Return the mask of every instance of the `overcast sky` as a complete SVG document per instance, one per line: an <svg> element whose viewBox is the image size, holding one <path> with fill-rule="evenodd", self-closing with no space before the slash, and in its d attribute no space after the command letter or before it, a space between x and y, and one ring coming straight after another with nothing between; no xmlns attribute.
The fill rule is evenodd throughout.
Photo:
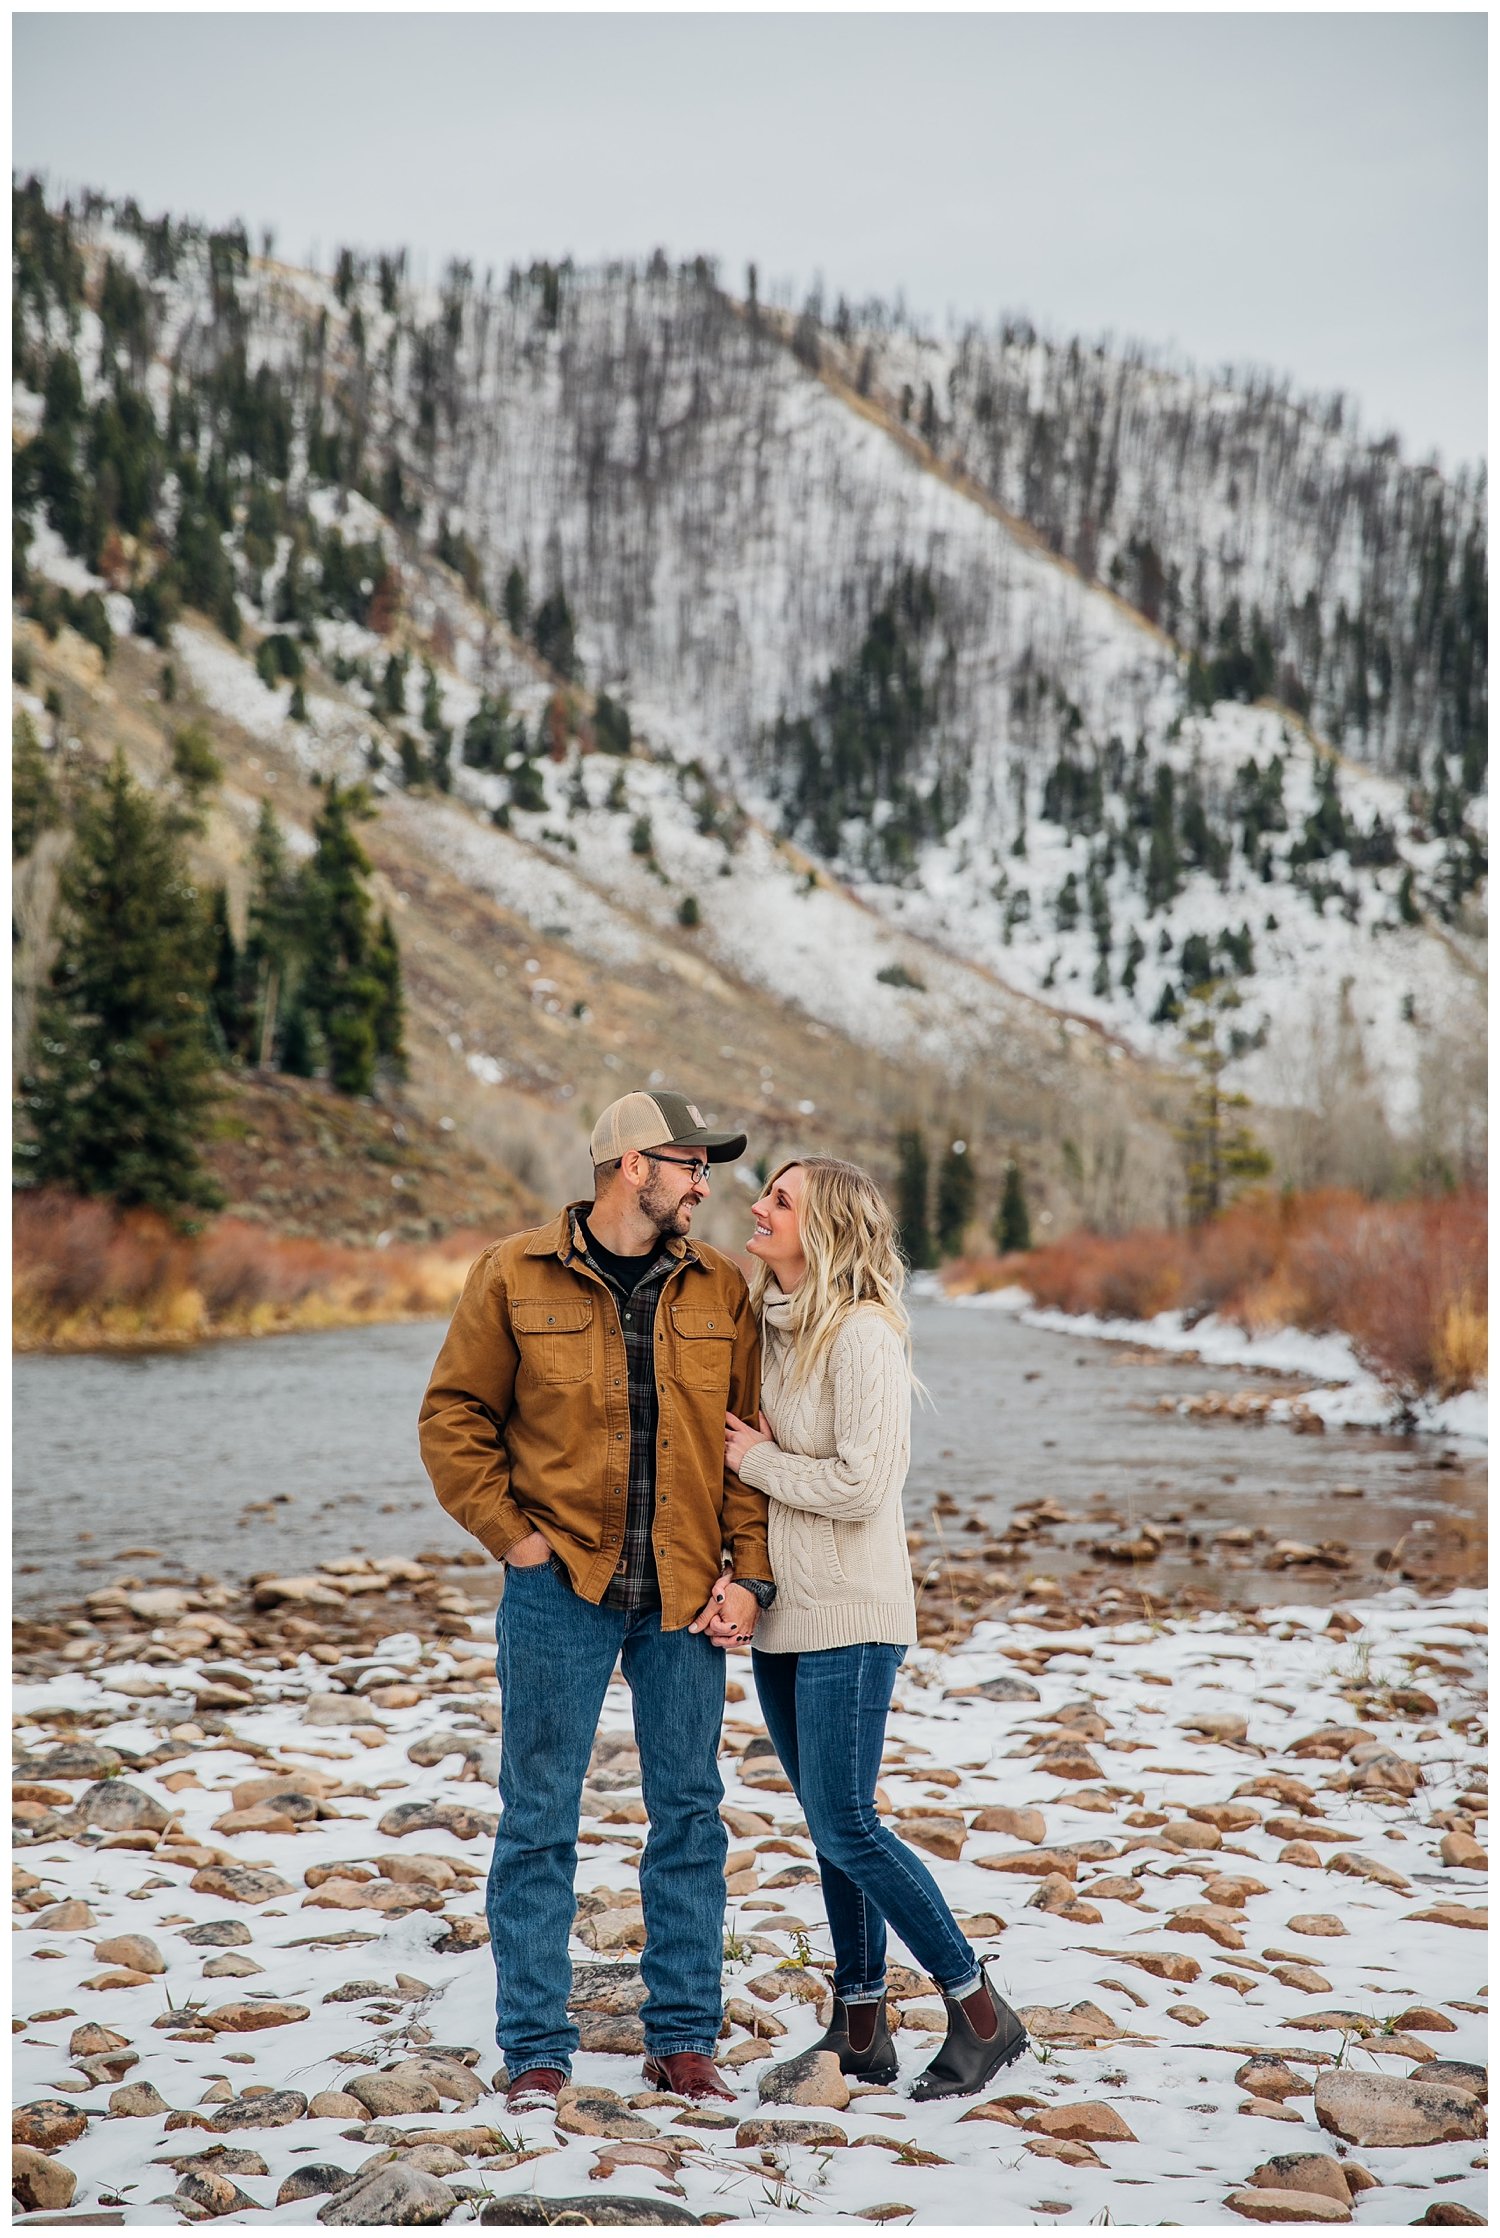
<svg viewBox="0 0 1500 2238"><path fill-rule="evenodd" d="M538 256L713 252L736 288L747 261L802 290L819 274L832 297L898 293L931 320L1023 310L1050 331L1137 336L1209 364L1254 362L1356 397L1367 428L1397 428L1406 450L1454 462L1486 452L1486 19L1471 15L550 15L15 15L14 165L139 200L145 208L274 228L279 254L328 261L336 244L412 247L434 273L454 253L497 268Z"/></svg>

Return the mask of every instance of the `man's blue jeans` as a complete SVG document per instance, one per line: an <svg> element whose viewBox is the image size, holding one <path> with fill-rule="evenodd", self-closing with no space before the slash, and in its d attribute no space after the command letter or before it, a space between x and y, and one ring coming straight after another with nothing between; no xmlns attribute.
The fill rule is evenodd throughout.
<svg viewBox="0 0 1500 2238"><path fill-rule="evenodd" d="M569 2073L579 2035L566 2010L572 1979L567 1944L575 1911L574 1885L581 1793L609 1680L618 1659L630 1689L649 1832L639 1871L647 1938L641 1967L648 1994L641 2013L648 2054L713 2053L720 2026L726 1830L718 1812L724 1791L716 1763L726 1689L724 1651L684 1629L662 1632L659 1610L637 1615L600 1608L579 1597L549 1561L533 1567L508 1569L497 1622L497 1667L502 1699L500 1792L502 1811L488 1883L487 1912L497 1976L497 2039L511 2076L542 2065Z"/></svg>
<svg viewBox="0 0 1500 2238"><path fill-rule="evenodd" d="M808 1653L752 1653L755 1682L768 1733L802 1807L817 1855L835 1961L834 1990L842 1999L875 1997L885 1989L887 1921L917 1960L945 1992L972 1982L979 1964L927 1866L878 1819L874 1798L895 1674L906 1651L894 1645L870 1642Z"/></svg>

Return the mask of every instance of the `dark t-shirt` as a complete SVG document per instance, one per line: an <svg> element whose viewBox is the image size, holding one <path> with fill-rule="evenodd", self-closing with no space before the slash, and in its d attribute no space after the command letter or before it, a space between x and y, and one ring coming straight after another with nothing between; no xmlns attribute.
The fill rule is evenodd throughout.
<svg viewBox="0 0 1500 2238"><path fill-rule="evenodd" d="M660 1254L661 1243L659 1238L643 1255L625 1257L603 1247L586 1221L581 1221L588 1252L599 1268L624 1295L630 1295L640 1280L655 1263Z"/></svg>

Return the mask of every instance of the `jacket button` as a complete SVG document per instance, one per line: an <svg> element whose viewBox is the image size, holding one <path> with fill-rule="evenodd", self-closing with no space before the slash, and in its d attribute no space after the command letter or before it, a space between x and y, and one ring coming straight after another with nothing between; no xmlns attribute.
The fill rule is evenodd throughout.
<svg viewBox="0 0 1500 2238"><path fill-rule="evenodd" d="M616 1434L618 1442L623 1442L624 1436L624 1432L617 1432Z"/></svg>
<svg viewBox="0 0 1500 2238"><path fill-rule="evenodd" d="M554 1325L555 1321L555 1317L549 1314L548 1319L548 1325Z"/></svg>

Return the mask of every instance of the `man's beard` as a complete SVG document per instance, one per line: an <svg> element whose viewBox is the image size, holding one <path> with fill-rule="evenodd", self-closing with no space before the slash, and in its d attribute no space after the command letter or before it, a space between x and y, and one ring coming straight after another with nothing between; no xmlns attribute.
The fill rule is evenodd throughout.
<svg viewBox="0 0 1500 2238"><path fill-rule="evenodd" d="M655 1224L659 1235L685 1236L689 1233L694 1203L690 1196L673 1201L666 1184L653 1168L651 1177L640 1193L638 1201L642 1213Z"/></svg>

